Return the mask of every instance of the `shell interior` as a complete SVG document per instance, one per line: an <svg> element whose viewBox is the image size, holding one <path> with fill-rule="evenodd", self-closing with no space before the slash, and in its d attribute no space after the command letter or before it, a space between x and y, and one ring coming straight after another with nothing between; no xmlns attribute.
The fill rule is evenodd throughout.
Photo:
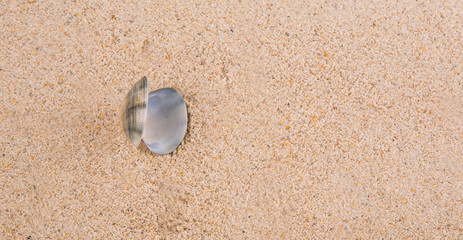
<svg viewBox="0 0 463 240"><path fill-rule="evenodd" d="M142 139L151 152L158 154L167 154L173 152L178 147L185 135L187 128L188 119L186 105L184 100L180 93L174 89L170 88L163 88L150 93L149 92L148 99L147 114Z"/></svg>

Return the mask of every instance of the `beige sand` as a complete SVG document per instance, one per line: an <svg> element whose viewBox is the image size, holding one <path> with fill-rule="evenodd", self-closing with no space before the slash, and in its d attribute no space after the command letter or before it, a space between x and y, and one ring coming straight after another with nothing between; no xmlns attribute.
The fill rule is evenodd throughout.
<svg viewBox="0 0 463 240"><path fill-rule="evenodd" d="M463 238L463 1L273 1L257 3L245 0L177 2L149 1L27 1L5 0L0 5L0 239L83 239L134 238L252 239L361 238ZM124 96L134 82L145 75L150 79L150 91L166 86L178 89L186 99L190 119L187 137L172 155L156 156L141 148L132 147L120 128L119 115Z"/></svg>

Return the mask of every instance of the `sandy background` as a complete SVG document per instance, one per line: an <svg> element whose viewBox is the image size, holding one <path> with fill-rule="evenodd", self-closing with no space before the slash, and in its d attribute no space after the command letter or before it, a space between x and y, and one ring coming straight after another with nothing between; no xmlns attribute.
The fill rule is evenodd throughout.
<svg viewBox="0 0 463 240"><path fill-rule="evenodd" d="M0 239L74 239L142 238L169 239L186 238L203 239L408 238L463 238L463 1L266 1L184 1L28 1L2 0L0 8ZM141 148L132 147L121 130L119 116L124 96L133 84L145 74L150 80L150 90L166 87L176 88L186 99L190 119L187 136L180 147L171 155L156 156Z"/></svg>

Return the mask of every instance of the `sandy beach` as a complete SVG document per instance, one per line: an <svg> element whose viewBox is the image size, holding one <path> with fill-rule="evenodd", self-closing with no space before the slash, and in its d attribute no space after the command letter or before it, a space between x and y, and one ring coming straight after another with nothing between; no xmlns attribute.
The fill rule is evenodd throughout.
<svg viewBox="0 0 463 240"><path fill-rule="evenodd" d="M267 1L75 1L7 0L0 3L0 239L358 239L463 239L463 1L293 1L289 0ZM186 137L173 154L153 155L145 146L133 147L122 131L120 119L124 97L134 83L144 76L148 77L150 91L169 86L181 93L187 105L189 122Z"/></svg>

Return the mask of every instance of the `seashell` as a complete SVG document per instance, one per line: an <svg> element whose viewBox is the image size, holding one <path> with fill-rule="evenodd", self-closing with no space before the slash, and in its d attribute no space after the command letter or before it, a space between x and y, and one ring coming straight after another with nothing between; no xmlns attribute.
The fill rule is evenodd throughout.
<svg viewBox="0 0 463 240"><path fill-rule="evenodd" d="M165 88L157 90L148 94L148 82L146 77L142 77L132 88L127 95L124 102L122 117L122 124L125 134L134 145L138 146L142 140L151 152L158 154L165 154L173 152L181 142L186 132L188 119L185 101L180 94L175 89L169 88Z"/></svg>
<svg viewBox="0 0 463 240"><path fill-rule="evenodd" d="M123 127L125 133L129 139L134 145L138 146L142 138L147 112L148 88L148 82L146 77L144 77L136 83L128 93L125 99L123 107L122 119Z"/></svg>

